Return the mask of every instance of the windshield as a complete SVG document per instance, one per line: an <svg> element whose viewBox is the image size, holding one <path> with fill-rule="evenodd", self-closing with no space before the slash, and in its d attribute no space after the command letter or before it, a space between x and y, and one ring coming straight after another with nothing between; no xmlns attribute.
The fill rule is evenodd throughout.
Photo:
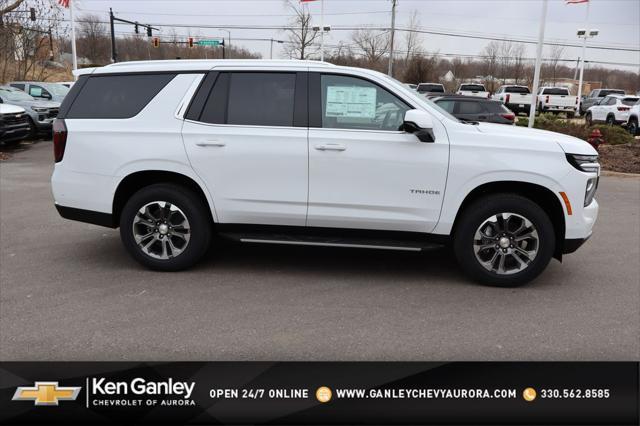
<svg viewBox="0 0 640 426"><path fill-rule="evenodd" d="M417 91L421 93L428 92L433 92L444 93L444 88L442 85L436 84L419 84L417 88Z"/></svg>
<svg viewBox="0 0 640 426"><path fill-rule="evenodd" d="M476 84L464 84L460 86L460 90L463 91L485 91L485 90L484 86Z"/></svg>
<svg viewBox="0 0 640 426"><path fill-rule="evenodd" d="M0 96L5 99L11 101L31 101L36 100L31 96L26 93L20 90L2 87L0 90Z"/></svg>
<svg viewBox="0 0 640 426"><path fill-rule="evenodd" d="M606 89L600 91L598 96L600 97L604 97L610 94L619 94L623 95L626 93L622 90L611 89L607 90Z"/></svg>
<svg viewBox="0 0 640 426"><path fill-rule="evenodd" d="M41 84L44 88L52 94L55 95L64 96L68 93L70 89L67 87L61 84L49 83L44 83L46 84Z"/></svg>
<svg viewBox="0 0 640 426"><path fill-rule="evenodd" d="M529 94L530 92L528 88L527 87L519 86L513 86L509 87L506 87L505 90L506 93L514 93Z"/></svg>

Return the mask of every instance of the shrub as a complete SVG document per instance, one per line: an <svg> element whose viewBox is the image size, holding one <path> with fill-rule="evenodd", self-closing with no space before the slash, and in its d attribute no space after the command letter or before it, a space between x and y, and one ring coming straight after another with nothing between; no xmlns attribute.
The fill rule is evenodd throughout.
<svg viewBox="0 0 640 426"><path fill-rule="evenodd" d="M619 126L612 126L601 124L590 126L583 124L574 123L560 118L557 115L549 113L543 113L536 117L534 127L538 129L542 129L565 134L582 139L586 141L591 133L595 129L599 129L606 144L616 145L625 144L634 142L634 137L629 134L625 129ZM520 118L517 125L526 127L528 124L528 117L526 118Z"/></svg>

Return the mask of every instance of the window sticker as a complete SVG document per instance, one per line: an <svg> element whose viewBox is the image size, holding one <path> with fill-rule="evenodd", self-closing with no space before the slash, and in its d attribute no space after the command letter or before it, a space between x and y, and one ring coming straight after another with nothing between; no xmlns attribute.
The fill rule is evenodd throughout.
<svg viewBox="0 0 640 426"><path fill-rule="evenodd" d="M327 86L327 92L325 114L328 117L334 117L375 118L376 106L376 88L371 87L351 86Z"/></svg>

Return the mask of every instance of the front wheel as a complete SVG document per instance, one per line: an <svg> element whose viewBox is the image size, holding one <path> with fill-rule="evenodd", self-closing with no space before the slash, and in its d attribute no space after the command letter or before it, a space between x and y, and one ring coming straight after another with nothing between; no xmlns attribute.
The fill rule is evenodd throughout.
<svg viewBox="0 0 640 426"><path fill-rule="evenodd" d="M610 126L613 126L615 123L615 117L613 115L609 115L606 119L606 124Z"/></svg>
<svg viewBox="0 0 640 426"><path fill-rule="evenodd" d="M120 221L120 234L125 247L135 260L149 268L162 271L177 271L191 267L204 256L210 245L212 230L211 220L204 202L195 194L186 188L172 184L154 184L138 191L128 200L122 211Z"/></svg>
<svg viewBox="0 0 640 426"><path fill-rule="evenodd" d="M585 124L590 127L591 126L593 125L592 113L588 111L585 117Z"/></svg>
<svg viewBox="0 0 640 426"><path fill-rule="evenodd" d="M629 121L628 126L628 130L631 135L635 136L640 134L640 130L638 124L638 120L637 118L633 118Z"/></svg>
<svg viewBox="0 0 640 426"><path fill-rule="evenodd" d="M454 236L454 251L459 264L467 274L481 283L501 287L510 287L522 285L535 278L545 269L553 254L555 246L555 235L553 226L548 216L542 208L529 199L515 194L498 194L482 198L466 208L457 224Z"/></svg>

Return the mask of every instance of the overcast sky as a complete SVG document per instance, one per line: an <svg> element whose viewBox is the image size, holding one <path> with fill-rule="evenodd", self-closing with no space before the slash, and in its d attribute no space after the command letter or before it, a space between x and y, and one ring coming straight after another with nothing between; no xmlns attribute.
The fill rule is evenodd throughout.
<svg viewBox="0 0 640 426"><path fill-rule="evenodd" d="M283 0L71 0L76 2L77 16L87 13L97 14L107 20L109 7L120 17L134 21L157 24L179 24L221 26L285 26L292 17ZM446 0L398 0L396 26L406 27L413 11L419 11L420 28L428 31L461 33L475 36L537 40L543 0ZM590 0L589 28L598 28L601 34L589 40L588 45L617 47L623 49L640 49L640 0ZM391 0L324 0L325 23L335 27L324 40L328 46L336 46L339 42L350 43L350 31L338 29L350 26L390 26ZM545 40L577 44L576 29L585 27L587 4L566 5L564 0L550 0L547 14ZM490 40L421 34L423 50L445 54L476 55ZM269 41L241 40L246 38L287 39L285 31L274 29L246 29L230 28L233 45L240 45L269 57ZM632 64L607 66L640 72L640 52L596 49L587 49L587 60ZM185 36L190 32L198 37L227 37L227 32L209 28L195 29L176 28L177 33ZM307 4L315 22L320 23L320 0ZM565 47L564 58L575 60L580 54L581 48ZM133 27L120 25L115 28L117 33L133 32ZM527 44L527 57L535 57L535 44ZM281 49L276 45L273 57L284 57ZM159 35L169 35L172 28L163 26ZM402 49L404 33L398 32L396 37Z"/></svg>

